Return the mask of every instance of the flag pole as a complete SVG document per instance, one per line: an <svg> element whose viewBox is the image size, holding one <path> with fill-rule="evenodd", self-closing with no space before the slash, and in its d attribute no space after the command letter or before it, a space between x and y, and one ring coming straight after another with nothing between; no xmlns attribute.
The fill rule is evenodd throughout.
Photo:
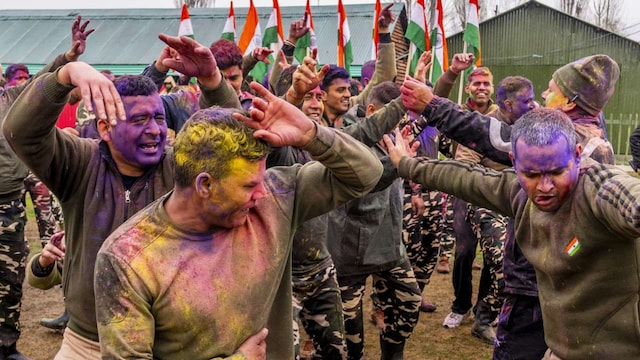
<svg viewBox="0 0 640 360"><path fill-rule="evenodd" d="M412 53L412 49L413 47L411 41L409 41L409 45L407 58L407 62L405 72L405 78L410 75L410 68L413 54ZM406 8L407 18L409 22L411 19L411 10L412 12L411 6L411 2L410 0L406 0Z"/></svg>
<svg viewBox="0 0 640 360"><path fill-rule="evenodd" d="M458 94L458 100L457 102L460 106L462 103L462 95L465 79L464 80L464 75L465 71L462 71L461 74L463 76L460 76L460 82ZM463 42L463 53L466 53L468 45L467 42Z"/></svg>

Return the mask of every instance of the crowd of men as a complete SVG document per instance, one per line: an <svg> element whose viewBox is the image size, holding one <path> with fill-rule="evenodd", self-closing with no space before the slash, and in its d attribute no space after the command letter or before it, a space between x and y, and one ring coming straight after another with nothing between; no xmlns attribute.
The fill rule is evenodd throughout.
<svg viewBox="0 0 640 360"><path fill-rule="evenodd" d="M158 36L167 45L141 75L111 76L79 61L92 30L79 16L72 25L72 47L34 76L18 64L7 67L0 99L0 227L0 359L26 359L17 348L22 281L46 290L62 283L66 311L60 318L43 321L43 325L66 329L56 359L142 358L243 359L300 359L302 351L299 323L305 328L317 359L365 359L363 305L367 279L372 278L372 320L378 325L381 359L403 359L405 347L422 312L436 310L422 295L434 270L449 272L448 258L455 240L452 282L455 299L442 326L453 329L473 315L472 335L494 347L493 359L640 359L639 276L640 180L613 167L613 150L607 139L602 113L620 75L617 63L606 55L591 55L556 69L543 96L545 109L539 109L531 81L514 73L495 84L490 68L471 69L473 54L454 54L451 67L433 85L426 80L431 56L423 53L413 75L397 85L396 54L389 30L396 18L389 5L380 14L378 58L362 67L362 90L352 84L349 72L337 65L318 66L314 53L292 66L295 44L308 30L303 19L295 20L263 86L248 80L251 69L272 51L260 47L244 57L235 43L221 39L207 47L187 37ZM23 196L32 185L43 249L28 262ZM479 243L484 262L477 302L472 304L472 268ZM457 78L470 69L464 81L468 99L461 105L446 100ZM168 70L182 74L177 83Z"/></svg>

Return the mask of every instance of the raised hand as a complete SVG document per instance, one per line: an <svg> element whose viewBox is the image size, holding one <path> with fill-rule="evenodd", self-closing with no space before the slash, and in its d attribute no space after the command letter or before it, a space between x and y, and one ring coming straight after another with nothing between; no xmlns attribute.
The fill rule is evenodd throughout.
<svg viewBox="0 0 640 360"><path fill-rule="evenodd" d="M160 34L158 37L178 54L162 60L163 65L189 77L197 77L202 84L209 87L214 87L218 85L222 78L215 59L209 48L186 36L176 37Z"/></svg>
<svg viewBox="0 0 640 360"><path fill-rule="evenodd" d="M385 32L389 32L389 28L391 24L395 21L396 17L394 13L391 9L391 8L394 4L392 3L388 5L382 10L378 19L378 23L379 31Z"/></svg>
<svg viewBox="0 0 640 360"><path fill-rule="evenodd" d="M452 63L450 67L453 72L457 74L467 69L472 66L475 61L475 56L471 53L461 53L455 54L452 58Z"/></svg>
<svg viewBox="0 0 640 360"><path fill-rule="evenodd" d="M422 53L419 59L415 69L414 76L415 79L424 83L426 82L426 74L432 65L432 60L431 51L429 50Z"/></svg>
<svg viewBox="0 0 640 360"><path fill-rule="evenodd" d="M306 12L305 16L301 19L294 21L290 24L289 33L287 40L295 45L298 39L304 36L310 30L308 26L306 26Z"/></svg>
<svg viewBox="0 0 640 360"><path fill-rule="evenodd" d="M57 261L63 260L65 255L66 247L64 243L64 231L63 231L53 234L49 241L45 246L38 259L39 265L44 268L48 266Z"/></svg>
<svg viewBox="0 0 640 360"><path fill-rule="evenodd" d="M88 24L89 26L90 21L88 20L82 23L82 19L80 15L78 15L72 26L71 33L71 49L65 54L68 61L77 61L78 57L83 54L86 48L86 40L89 35L95 31L95 29L87 29Z"/></svg>
<svg viewBox="0 0 640 360"><path fill-rule="evenodd" d="M294 104L300 103L306 93L316 88L322 81L330 69L329 65L325 65L318 73L316 70L317 63L315 59L317 55L317 49L314 49L311 56L307 56L303 59L303 63L296 69L292 76L292 84L290 89L287 94L287 100Z"/></svg>
<svg viewBox="0 0 640 360"><path fill-rule="evenodd" d="M123 104L119 95L113 83L102 74L86 63L80 62L72 62L63 66L58 72L58 82L65 84L70 84L80 88L81 95L87 110L94 113L98 119L107 120L114 126L117 124L117 119L126 120L126 116Z"/></svg>
<svg viewBox="0 0 640 360"><path fill-rule="evenodd" d="M268 57L272 52L273 54L273 50L270 49L265 47L258 47L253 50L252 56L258 61L261 61L267 64L270 64L270 61Z"/></svg>
<svg viewBox="0 0 640 360"><path fill-rule="evenodd" d="M397 128L393 131L394 138L392 141L391 135L386 134L382 137L391 160L395 168L397 168L403 156L414 157L420 144L417 141L410 145L408 139L409 130L406 126L402 131Z"/></svg>
<svg viewBox="0 0 640 360"><path fill-rule="evenodd" d="M403 105L411 112L417 115L420 115L434 96L431 89L426 84L411 77L407 76L403 84L400 89Z"/></svg>
<svg viewBox="0 0 640 360"><path fill-rule="evenodd" d="M315 123L302 113L302 111L295 106L282 99L277 97L257 82L251 82L250 87L258 95L253 100L253 108L249 117L236 112L233 116L237 119L244 122L250 127L256 129L254 137L264 140L276 147L289 146L305 147L315 136L316 132L316 127Z"/></svg>

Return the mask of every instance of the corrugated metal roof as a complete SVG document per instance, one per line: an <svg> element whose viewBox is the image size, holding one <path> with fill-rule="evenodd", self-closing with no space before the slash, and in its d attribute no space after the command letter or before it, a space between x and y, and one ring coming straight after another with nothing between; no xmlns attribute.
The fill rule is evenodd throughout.
<svg viewBox="0 0 640 360"><path fill-rule="evenodd" d="M138 69L156 59L164 44L157 37L158 33L177 34L180 18L180 9L92 9L88 10L4 10L0 15L0 59L3 64L19 62L32 65L36 69L70 47L70 28L76 16L81 13L83 18L91 20L91 26L97 30L89 37L86 51L81 60L99 67L120 70ZM371 36L374 4L345 6L351 31L355 70L370 58ZM336 63L337 36L337 6L314 6L312 10L315 29L318 36L319 60L323 63ZM229 9L212 9L191 9L190 14L196 40L207 45L220 38ZM291 22L301 17L305 7L281 7L285 37ZM242 31L247 8L235 8L238 37ZM263 32L272 8L257 8ZM394 11L400 12L402 4L395 4Z"/></svg>

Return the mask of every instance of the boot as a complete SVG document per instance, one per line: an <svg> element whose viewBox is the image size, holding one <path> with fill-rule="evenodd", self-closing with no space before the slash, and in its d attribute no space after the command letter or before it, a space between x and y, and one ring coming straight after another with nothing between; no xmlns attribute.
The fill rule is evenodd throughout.
<svg viewBox="0 0 640 360"><path fill-rule="evenodd" d="M447 257L441 257L438 262L436 269L437 272L443 274L448 274L450 271L449 261Z"/></svg>
<svg viewBox="0 0 640 360"><path fill-rule="evenodd" d="M437 309L436 305L433 304L429 302L423 298L421 301L420 307L420 311L430 313L435 312L436 308Z"/></svg>
<svg viewBox="0 0 640 360"><path fill-rule="evenodd" d="M11 360L31 360L16 349L16 343L14 343L10 345L2 345L0 348L0 355L2 359Z"/></svg>
<svg viewBox="0 0 640 360"><path fill-rule="evenodd" d="M384 340L381 334L380 338L381 360L403 360L403 352L405 343L403 342L400 344L395 344Z"/></svg>
<svg viewBox="0 0 640 360"><path fill-rule="evenodd" d="M496 337L495 330L491 327L491 323L496 316L492 313L488 304L484 301L480 301L477 305L475 316L475 320L471 331L472 335L480 339L485 343L493 345Z"/></svg>
<svg viewBox="0 0 640 360"><path fill-rule="evenodd" d="M64 312L56 318L44 318L40 320L40 325L47 328L54 330L64 330L66 327L69 320L69 315L65 307Z"/></svg>

